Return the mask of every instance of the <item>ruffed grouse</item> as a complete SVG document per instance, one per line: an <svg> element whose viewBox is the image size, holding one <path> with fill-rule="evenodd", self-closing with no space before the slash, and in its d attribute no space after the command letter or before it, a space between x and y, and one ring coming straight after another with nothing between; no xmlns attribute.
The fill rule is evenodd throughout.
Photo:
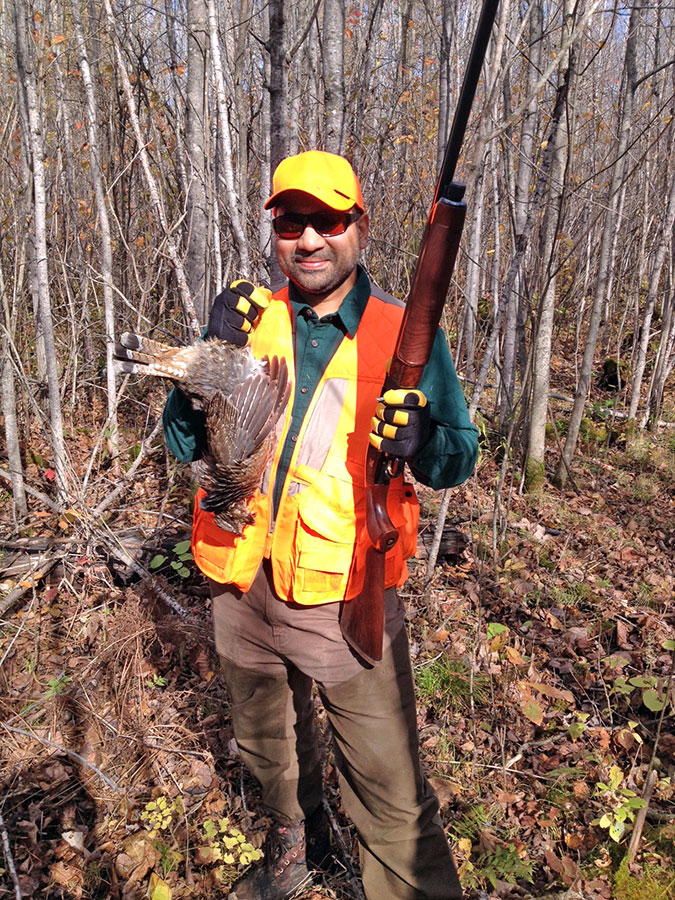
<svg viewBox="0 0 675 900"><path fill-rule="evenodd" d="M244 526L253 522L254 518L248 507L248 501L260 485L264 471L274 447L276 425L287 405L290 389L286 361L275 358L256 359L248 347L242 348L220 340L205 340L186 347L172 347L129 332L123 334L114 349L119 368L123 373L147 374L171 379L190 399L194 408L203 410L206 422L207 446L197 465L199 483L208 495L201 500L201 508L214 512L216 523L226 530L241 534Z"/></svg>

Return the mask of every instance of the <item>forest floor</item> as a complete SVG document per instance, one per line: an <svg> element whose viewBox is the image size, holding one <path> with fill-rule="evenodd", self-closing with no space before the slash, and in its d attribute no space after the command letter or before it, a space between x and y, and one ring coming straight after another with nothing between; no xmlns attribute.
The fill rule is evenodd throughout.
<svg viewBox="0 0 675 900"><path fill-rule="evenodd" d="M486 444L475 476L454 492L448 524L471 538L459 555L443 555L429 584L425 569L425 535L432 531L439 497L423 488L420 548L404 592L416 684L423 764L433 783L468 897L652 900L675 898L675 735L674 731L675 429L612 444L587 443L574 462L574 486L533 497L519 493L517 474L496 494L500 463ZM189 471L166 459L160 437L125 499L101 521L86 524L82 507L60 517L32 499L30 523L17 533L6 501L0 514L0 606L13 589L24 595L0 616L0 897L51 898L218 898L254 856L268 826L255 786L240 765L210 635L208 591L185 551L189 528ZM341 806L329 741L325 735L325 777L336 846L336 869L300 896L360 900L356 838ZM50 488L48 463L34 453L28 480L46 493ZM143 578L110 554L116 540L152 574ZM120 477L103 470L91 475L100 495L87 502L90 509ZM80 425L77 431L83 472L95 439ZM634 819L641 839L633 861L627 859ZM643 828L640 798L651 789ZM130 427L124 436L133 445L139 432Z"/></svg>

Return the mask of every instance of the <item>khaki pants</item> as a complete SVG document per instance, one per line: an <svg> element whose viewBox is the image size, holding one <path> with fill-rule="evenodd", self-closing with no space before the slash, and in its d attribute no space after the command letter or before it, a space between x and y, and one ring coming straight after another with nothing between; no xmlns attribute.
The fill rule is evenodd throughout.
<svg viewBox="0 0 675 900"><path fill-rule="evenodd" d="M343 803L359 835L363 884L367 900L455 900L463 895L438 813L438 801L422 771L419 760L414 687L401 605L395 591L387 591L385 601L385 648L382 661L372 668L361 662L342 639L338 623L339 603L304 608L278 600L263 569L246 595L231 587L211 583L216 644L230 694L234 733L246 765L261 785L263 801L274 815L297 821L306 818L322 801L321 771L315 726L311 683L315 681L330 723Z"/></svg>

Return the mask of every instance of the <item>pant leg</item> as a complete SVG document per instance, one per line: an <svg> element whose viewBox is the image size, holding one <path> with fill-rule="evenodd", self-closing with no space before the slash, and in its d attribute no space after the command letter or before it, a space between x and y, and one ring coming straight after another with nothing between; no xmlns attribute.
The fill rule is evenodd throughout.
<svg viewBox="0 0 675 900"><path fill-rule="evenodd" d="M266 612L266 604L281 602L271 597L268 582L262 570L250 591L244 595L232 587L210 582L216 645L231 702L230 710L235 738L248 771L260 782L263 802L273 815L295 821L307 818L322 802L321 766L315 723L311 679L279 651L275 626Z"/></svg>
<svg viewBox="0 0 675 900"><path fill-rule="evenodd" d="M221 663L231 700L230 711L235 737L245 765L261 786L263 804L278 818L298 821L306 818L319 807L322 801L322 775L315 727L311 680L294 668L289 669L288 678L270 676L240 668L221 656Z"/></svg>
<svg viewBox="0 0 675 900"><path fill-rule="evenodd" d="M321 686L322 698L332 726L343 803L358 832L361 844L362 878L367 900L454 900L463 896L455 866L438 813L438 801L420 767L414 689L405 629L401 629L379 664L339 685Z"/></svg>

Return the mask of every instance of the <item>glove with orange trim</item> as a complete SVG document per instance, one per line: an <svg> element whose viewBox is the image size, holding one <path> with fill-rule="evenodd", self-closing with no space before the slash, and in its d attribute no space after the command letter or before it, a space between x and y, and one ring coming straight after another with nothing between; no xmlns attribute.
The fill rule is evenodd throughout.
<svg viewBox="0 0 675 900"><path fill-rule="evenodd" d="M387 390L378 403L375 416L372 420L369 441L375 448L397 458L413 458L429 440L431 428L431 416L428 402L422 391L409 389Z"/></svg>
<svg viewBox="0 0 675 900"><path fill-rule="evenodd" d="M209 316L207 337L220 339L242 347L248 343L250 334L256 326L259 316L269 304L273 294L266 288L258 287L246 280L237 280L216 296Z"/></svg>

